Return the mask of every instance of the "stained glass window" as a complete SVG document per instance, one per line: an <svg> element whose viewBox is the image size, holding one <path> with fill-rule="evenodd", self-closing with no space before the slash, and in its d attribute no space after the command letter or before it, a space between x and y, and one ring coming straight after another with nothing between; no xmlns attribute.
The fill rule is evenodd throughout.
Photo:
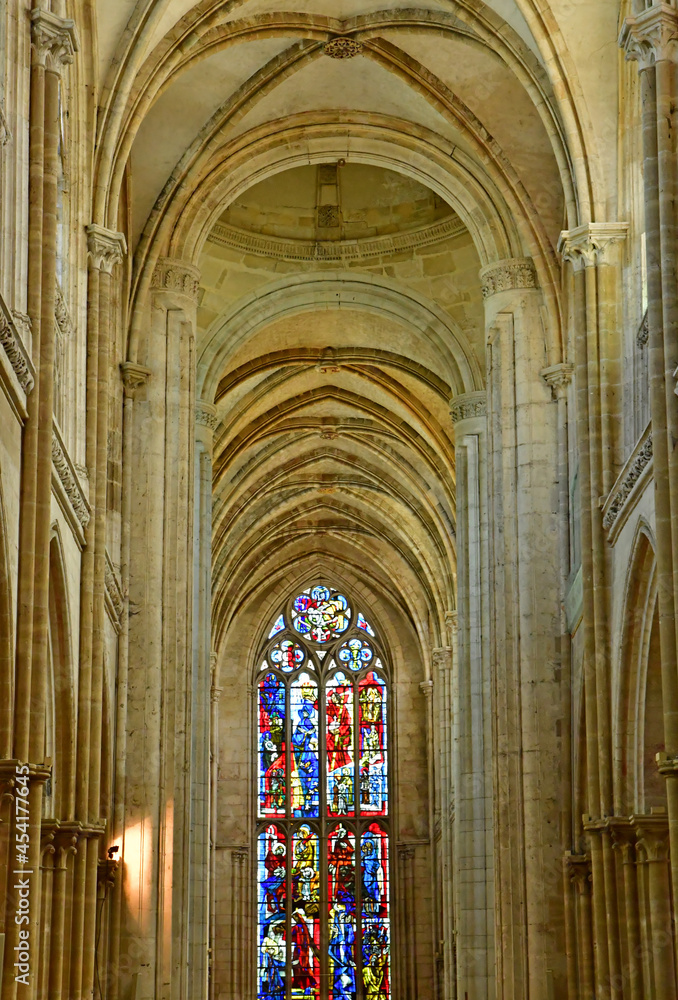
<svg viewBox="0 0 678 1000"><path fill-rule="evenodd" d="M351 598L323 582L293 597L275 622L257 661L258 860L257 879L258 919L258 1000L391 1000L390 826L389 813L389 673L378 635Z"/></svg>

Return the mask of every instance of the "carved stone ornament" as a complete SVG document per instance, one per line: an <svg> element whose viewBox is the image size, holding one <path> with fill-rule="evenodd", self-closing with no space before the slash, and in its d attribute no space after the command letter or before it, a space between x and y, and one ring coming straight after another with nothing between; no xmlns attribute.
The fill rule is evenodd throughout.
<svg viewBox="0 0 678 1000"><path fill-rule="evenodd" d="M121 585L114 567L107 551L105 557L105 599L107 611L116 631L120 631L124 606L124 599Z"/></svg>
<svg viewBox="0 0 678 1000"><path fill-rule="evenodd" d="M132 362L125 362L120 365L123 383L126 397L134 398L136 391L146 384L151 375L150 369Z"/></svg>
<svg viewBox="0 0 678 1000"><path fill-rule="evenodd" d="M197 300L200 282L200 271L192 265L178 259L168 258L160 258L157 263L152 277L152 289L179 293L187 296L193 300Z"/></svg>
<svg viewBox="0 0 678 1000"><path fill-rule="evenodd" d="M88 255L95 268L111 274L115 265L122 261L127 252L127 246L124 234L112 231L95 224L91 224L87 227L88 247Z"/></svg>
<svg viewBox="0 0 678 1000"><path fill-rule="evenodd" d="M466 230L460 219L454 216L431 225L418 228L402 233L349 240L287 240L279 237L265 236L220 223L215 225L208 236L208 242L240 252L244 251L266 257L291 261L360 261L427 246L459 235Z"/></svg>
<svg viewBox="0 0 678 1000"><path fill-rule="evenodd" d="M34 8L31 12L32 30L32 46L37 63L49 70L58 71L63 64L73 63L75 54L79 51L79 43L77 29L73 20L60 17L48 11Z"/></svg>
<svg viewBox="0 0 678 1000"><path fill-rule="evenodd" d="M56 472L78 521L84 530L88 525L90 520L90 512L83 492L78 481L71 468L57 435L53 432L52 443L52 460Z"/></svg>
<svg viewBox="0 0 678 1000"><path fill-rule="evenodd" d="M575 269L588 266L593 266L601 261L605 255L609 247L626 239L629 227L629 223L589 223L561 233L558 243L558 250L565 261L570 261Z"/></svg>
<svg viewBox="0 0 678 1000"><path fill-rule="evenodd" d="M363 49L362 43L353 38L342 36L330 39L323 47L324 54L333 59L349 59L359 55Z"/></svg>
<svg viewBox="0 0 678 1000"><path fill-rule="evenodd" d="M478 391L457 396L452 399L450 403L450 410L452 421L455 425L460 421L472 418L486 416L486 395L485 391Z"/></svg>
<svg viewBox="0 0 678 1000"><path fill-rule="evenodd" d="M553 391L555 397L558 398L563 394L572 381L574 370L574 366L569 363L562 363L543 369L540 374L542 378Z"/></svg>
<svg viewBox="0 0 678 1000"><path fill-rule="evenodd" d="M653 443L652 436L650 433L630 466L618 488L615 492L612 500L603 518L603 527L608 531L612 528L620 514L628 498L645 470L652 460L653 454Z"/></svg>
<svg viewBox="0 0 678 1000"><path fill-rule="evenodd" d="M626 18L619 37L619 46L624 49L627 61L638 61L640 71L646 69L658 62L666 60L676 60L678 56L678 11L672 6L666 3L659 3L650 7L638 14Z"/></svg>
<svg viewBox="0 0 678 1000"><path fill-rule="evenodd" d="M19 383L26 394L30 394L34 386L35 382L31 364L25 348L13 322L0 309L0 341Z"/></svg>
<svg viewBox="0 0 678 1000"><path fill-rule="evenodd" d="M637 332L636 341L638 348L642 350L647 344L649 340L649 319L648 310L646 310L643 318Z"/></svg>
<svg viewBox="0 0 678 1000"><path fill-rule="evenodd" d="M60 287L57 282L55 293L55 322L57 334L62 341L70 340L73 333L73 326L70 314Z"/></svg>
<svg viewBox="0 0 678 1000"><path fill-rule="evenodd" d="M11 141L12 136L2 103L0 101L0 148Z"/></svg>
<svg viewBox="0 0 678 1000"><path fill-rule="evenodd" d="M196 410L196 423L206 427L214 433L219 423L219 418L218 418L215 406L204 401L200 401L197 405Z"/></svg>
<svg viewBox="0 0 678 1000"><path fill-rule="evenodd" d="M533 262L530 258L515 258L501 261L491 264L481 269L480 274L482 293L484 300L495 293L519 289L529 289L538 287L537 282L537 277Z"/></svg>

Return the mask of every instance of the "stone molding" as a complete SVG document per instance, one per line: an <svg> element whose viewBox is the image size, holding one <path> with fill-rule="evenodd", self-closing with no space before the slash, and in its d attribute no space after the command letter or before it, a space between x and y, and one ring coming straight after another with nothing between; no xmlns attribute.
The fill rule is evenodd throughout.
<svg viewBox="0 0 678 1000"><path fill-rule="evenodd" d="M486 393L484 390L459 395L453 398L450 402L450 413L454 425L463 420L478 417L485 417L487 412Z"/></svg>
<svg viewBox="0 0 678 1000"><path fill-rule="evenodd" d="M215 224L208 237L209 242L234 250L287 261L307 261L338 262L350 260L356 261L389 255L430 245L461 234L466 230L463 222L456 217L407 232L378 237L368 237L352 240L323 241L291 240L252 233L221 223Z"/></svg>
<svg viewBox="0 0 678 1000"><path fill-rule="evenodd" d="M196 423L206 427L214 433L219 423L219 420L215 406L205 401L200 401L196 407Z"/></svg>
<svg viewBox="0 0 678 1000"><path fill-rule="evenodd" d="M2 102L0 102L0 148L11 141L12 135Z"/></svg>
<svg viewBox="0 0 678 1000"><path fill-rule="evenodd" d="M151 285L152 289L162 291L179 293L188 296L192 301L197 301L201 275L199 269L179 259L169 258L159 258L154 269Z"/></svg>
<svg viewBox="0 0 678 1000"><path fill-rule="evenodd" d="M644 316L641 322L636 335L636 343L639 348L642 349L647 345L649 338L649 319L648 310L646 309Z"/></svg>
<svg viewBox="0 0 678 1000"><path fill-rule="evenodd" d="M443 671L450 668L452 664L453 648L449 647L437 647L432 650L432 663L435 669L439 671ZM432 682L423 682L426 683L434 683Z"/></svg>
<svg viewBox="0 0 678 1000"><path fill-rule="evenodd" d="M653 456L653 440L649 427L637 445L613 487L603 507L603 526L612 541L612 535L616 536L621 525L613 532L616 524L629 501L632 495L637 493L636 489L639 483L646 478Z"/></svg>
<svg viewBox="0 0 678 1000"><path fill-rule="evenodd" d="M539 373L548 386L551 388L556 399L565 394L566 390L571 383L574 375L574 366L570 363L561 363L544 369Z"/></svg>
<svg viewBox="0 0 678 1000"><path fill-rule="evenodd" d="M121 363L120 367L124 390L126 396L133 399L137 390L145 385L152 374L150 369L130 361Z"/></svg>
<svg viewBox="0 0 678 1000"><path fill-rule="evenodd" d="M570 261L576 270L601 263L609 247L625 240L629 229L629 223L590 223L568 230L562 231L560 235L557 248L564 261Z"/></svg>
<svg viewBox="0 0 678 1000"><path fill-rule="evenodd" d="M105 556L105 602L107 612L116 632L120 633L124 606L124 598L121 584L110 557L107 550Z"/></svg>
<svg viewBox="0 0 678 1000"><path fill-rule="evenodd" d="M83 530L87 527L90 521L90 509L84 492L81 486L74 468L56 428L54 427L52 441L52 458L54 470L77 520Z"/></svg>
<svg viewBox="0 0 678 1000"><path fill-rule="evenodd" d="M19 383L25 394L29 395L35 385L35 375L33 365L23 340L17 328L17 320L24 320L19 314L11 315L5 312L4 307L0 307L0 342ZM30 321L28 327L30 330Z"/></svg>
<svg viewBox="0 0 678 1000"><path fill-rule="evenodd" d="M430 700L433 694L434 684L432 680L429 679L421 682L420 681L419 688L423 695L429 700Z"/></svg>
<svg viewBox="0 0 678 1000"><path fill-rule="evenodd" d="M60 17L46 10L37 8L31 11L32 31L32 48L38 65L52 71L59 71L62 65L72 63L76 54L79 50L79 42L77 30L73 20Z"/></svg>
<svg viewBox="0 0 678 1000"><path fill-rule="evenodd" d="M580 894L590 894L592 887L592 873L591 860L589 855L575 855L568 852L565 856L565 865L571 882Z"/></svg>
<svg viewBox="0 0 678 1000"><path fill-rule="evenodd" d="M660 61L669 60L677 61L678 55L678 10L667 3L658 3L636 15L627 17L621 30L618 41L620 47L624 49L626 60L639 62L639 70L646 70Z"/></svg>
<svg viewBox="0 0 678 1000"><path fill-rule="evenodd" d="M657 812L653 811L650 815L634 815L630 817L631 823L637 835L636 848L640 848L645 853L645 862L667 862L669 854L669 834L668 817L665 812Z"/></svg>
<svg viewBox="0 0 678 1000"><path fill-rule="evenodd" d="M116 264L121 263L127 252L127 246L125 237L123 233L112 231L95 224L91 224L86 227L88 256L92 262L95 269L101 270L111 275Z"/></svg>
<svg viewBox="0 0 678 1000"><path fill-rule="evenodd" d="M326 56L335 59L349 59L359 55L363 50L363 44L354 38L342 36L338 36L329 40L323 47L323 51Z"/></svg>
<svg viewBox="0 0 678 1000"><path fill-rule="evenodd" d="M512 258L493 263L482 268L479 273L483 298L485 299L497 293L519 289L532 289L538 287L536 271L531 258Z"/></svg>

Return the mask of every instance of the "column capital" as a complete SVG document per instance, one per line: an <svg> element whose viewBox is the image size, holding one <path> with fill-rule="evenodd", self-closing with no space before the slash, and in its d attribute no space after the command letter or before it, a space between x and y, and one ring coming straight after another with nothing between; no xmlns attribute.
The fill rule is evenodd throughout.
<svg viewBox="0 0 678 1000"><path fill-rule="evenodd" d="M79 42L77 30L73 20L60 17L46 10L36 8L31 11L32 33L32 47L38 64L48 70L59 71L62 65L72 63L75 55L79 50Z"/></svg>
<svg viewBox="0 0 678 1000"><path fill-rule="evenodd" d="M567 387L571 384L574 372L574 366L570 363L562 363L542 369L540 375L551 389L556 399L565 397Z"/></svg>
<svg viewBox="0 0 678 1000"><path fill-rule="evenodd" d="M458 395L452 398L450 402L450 412L453 424L467 419L486 416L486 392L483 390Z"/></svg>
<svg viewBox="0 0 678 1000"><path fill-rule="evenodd" d="M448 635L448 645L452 647L458 633L459 625L457 609L446 613L445 618L445 624Z"/></svg>
<svg viewBox="0 0 678 1000"><path fill-rule="evenodd" d="M146 384L152 373L150 369L132 362L127 361L120 365L125 394L128 398L134 398L137 390Z"/></svg>
<svg viewBox="0 0 678 1000"><path fill-rule="evenodd" d="M485 299L497 293L519 289L533 289L538 287L536 272L532 258L511 258L495 262L482 268L479 273L483 298Z"/></svg>
<svg viewBox="0 0 678 1000"><path fill-rule="evenodd" d="M154 269L151 285L153 290L178 293L187 296L195 303L197 300L201 274L197 267L180 259L170 258L159 258Z"/></svg>
<svg viewBox="0 0 678 1000"><path fill-rule="evenodd" d="M196 406L196 423L205 427L214 432L217 428L219 421L216 406L204 400L199 400Z"/></svg>
<svg viewBox="0 0 678 1000"><path fill-rule="evenodd" d="M592 870L591 865L591 860L589 855L575 855L569 852L565 854L564 862L570 881L575 887L578 893L582 895L589 895L591 891Z"/></svg>
<svg viewBox="0 0 678 1000"><path fill-rule="evenodd" d="M666 777L671 777L678 776L678 756L670 755L663 751L656 754L656 761L659 773Z"/></svg>
<svg viewBox="0 0 678 1000"><path fill-rule="evenodd" d="M127 252L127 246L125 237L123 233L111 231L96 224L91 224L86 227L89 258L95 268L111 274L115 265L122 261Z"/></svg>
<svg viewBox="0 0 678 1000"><path fill-rule="evenodd" d="M429 701L432 697L434 685L432 680L429 679L424 681L419 684L419 689Z"/></svg>
<svg viewBox="0 0 678 1000"><path fill-rule="evenodd" d="M576 270L601 263L609 247L625 240L629 229L629 224L624 221L614 223L589 223L561 232L557 249L565 261L570 261Z"/></svg>
<svg viewBox="0 0 678 1000"><path fill-rule="evenodd" d="M669 855L669 834L668 817L666 813L653 812L649 815L631 815L630 821L637 834L637 847L642 849L648 862L666 862Z"/></svg>
<svg viewBox="0 0 678 1000"><path fill-rule="evenodd" d="M646 69L661 61L668 60L676 61L678 57L678 10L667 3L655 4L638 14L626 18L622 27L618 41L620 47L624 49L627 61L638 61L640 71Z"/></svg>
<svg viewBox="0 0 678 1000"><path fill-rule="evenodd" d="M623 863L632 863L631 856L636 844L637 838L637 833L633 826L630 818L613 816L606 819L606 826L609 831L613 848L619 851L622 856Z"/></svg>

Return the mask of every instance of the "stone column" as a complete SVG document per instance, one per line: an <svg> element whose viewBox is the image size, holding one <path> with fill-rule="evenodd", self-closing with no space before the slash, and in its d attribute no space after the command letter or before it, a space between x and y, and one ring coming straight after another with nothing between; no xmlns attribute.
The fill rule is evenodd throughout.
<svg viewBox="0 0 678 1000"><path fill-rule="evenodd" d="M542 299L530 259L502 261L481 271L486 310L488 421L491 624L491 667L494 701L495 879L498 923L497 992L505 1000L524 1000L565 993L566 970L562 944L565 936L560 835L560 794L553 791L553 776L558 774L563 753L558 733L563 718L557 619L560 599L559 544L557 492L558 427L550 391L540 374L545 362Z"/></svg>
<svg viewBox="0 0 678 1000"><path fill-rule="evenodd" d="M594 981L592 925L591 914L591 869L590 860L587 856L567 854L566 859L566 866L575 889L577 901L577 920L579 991L576 995L581 1000L594 1000L596 995Z"/></svg>
<svg viewBox="0 0 678 1000"><path fill-rule="evenodd" d="M158 999L189 996L189 960L193 939L190 870L194 839L190 828L193 791L192 727L198 725L196 738L209 739L209 720L193 715L194 509L195 485L195 317L199 275L194 267L181 261L162 259L157 264L142 326L145 332L135 362L151 371L144 397L134 401L133 441L128 458L132 463L129 580L129 652L126 756L136 764L126 775L123 874L127 913L121 932L120 964L136 984L138 1000L152 996ZM125 996L133 984L121 982L120 993Z"/></svg>
<svg viewBox="0 0 678 1000"><path fill-rule="evenodd" d="M637 61L640 73L643 114L643 167L648 275L648 340L653 448L656 546L663 703L666 752L659 767L666 778L673 898L678 901L678 649L676 609L678 605L678 453L674 445L678 437L678 402L675 395L676 336L678 323L678 276L676 272L675 250L678 231L675 209L678 186L678 142L675 125L675 109L678 80L678 9L667 3L657 3L625 21L619 40L628 59Z"/></svg>
<svg viewBox="0 0 678 1000"><path fill-rule="evenodd" d="M641 947L639 919L639 908L635 845L636 841L636 832L628 818L610 817L607 822L612 836L612 842L621 861L623 876L623 912L620 907L620 924L626 930L627 942L626 948L628 973L626 977L628 984L627 994L630 1000L642 1000L643 992L642 970L640 961Z"/></svg>
<svg viewBox="0 0 678 1000"><path fill-rule="evenodd" d="M214 954L217 918L216 903L217 854L218 816L219 752L219 701L223 690L218 684L217 654L213 651L210 656L211 676L211 688L210 692L211 706L210 759L210 929L209 1000L216 1000L216 984Z"/></svg>
<svg viewBox="0 0 678 1000"><path fill-rule="evenodd" d="M454 843L456 904L455 909L457 983L457 995L484 998L494 996L494 951L492 783L491 779L492 757L490 653L487 488L487 425L485 392L472 392L451 399L451 414L454 425L457 499L458 668L455 672L455 711L454 766L455 810Z"/></svg>
<svg viewBox="0 0 678 1000"><path fill-rule="evenodd" d="M437 800L437 826L440 830L440 843L438 865L438 876L440 897L440 910L442 918L440 950L442 962L442 981L438 984L444 1000L456 1000L456 984L454 892L453 816L454 806L452 724L453 709L452 700L452 686L453 648L449 646L434 649L432 653L433 679L436 716L434 720L437 736L436 742ZM451 638L456 641L456 611L449 615Z"/></svg>
<svg viewBox="0 0 678 1000"><path fill-rule="evenodd" d="M669 834L667 816L658 813L647 816L632 815L631 822L638 836L636 848L647 868L648 914L649 931L648 940L654 990L652 994L658 1000L675 1000L678 993L674 955L670 875L668 866Z"/></svg>

